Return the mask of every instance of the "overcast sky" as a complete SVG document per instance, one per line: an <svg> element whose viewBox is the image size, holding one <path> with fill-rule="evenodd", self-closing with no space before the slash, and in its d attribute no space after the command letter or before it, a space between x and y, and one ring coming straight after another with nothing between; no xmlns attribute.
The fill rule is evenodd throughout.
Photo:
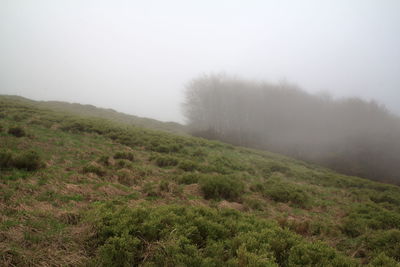
<svg viewBox="0 0 400 267"><path fill-rule="evenodd" d="M400 115L400 1L396 0L304 0L280 1L252 0L205 0L199 1L181 0L157 1L111 0L107 1L57 0L0 0L0 94L15 94L38 100L59 100L97 105L136 115L182 122L180 104L183 100L183 87L189 80L202 74L223 72L245 78L275 82L285 79L310 92L328 91L334 96L358 96L368 99L375 99Z"/></svg>

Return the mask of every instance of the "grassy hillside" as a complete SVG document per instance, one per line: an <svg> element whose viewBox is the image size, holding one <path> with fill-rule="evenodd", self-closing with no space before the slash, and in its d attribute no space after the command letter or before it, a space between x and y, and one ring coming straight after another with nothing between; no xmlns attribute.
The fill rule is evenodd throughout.
<svg viewBox="0 0 400 267"><path fill-rule="evenodd" d="M359 178L341 175L323 168L274 154L186 136L180 136L98 118L86 118L65 112L50 110L17 98L0 97L0 266L324 266L400 266L400 187L378 183Z"/></svg>
<svg viewBox="0 0 400 267"><path fill-rule="evenodd" d="M74 114L79 116L103 118L117 122L138 126L155 130L159 130L181 135L184 135L188 132L185 126L175 122L163 122L156 120L148 118L144 118L115 111L116 110L96 107L92 105L85 105L77 103L72 103L57 101L33 101L22 97L16 96L2 96L9 99L21 102L41 108L49 109L54 110L60 112L66 112Z"/></svg>

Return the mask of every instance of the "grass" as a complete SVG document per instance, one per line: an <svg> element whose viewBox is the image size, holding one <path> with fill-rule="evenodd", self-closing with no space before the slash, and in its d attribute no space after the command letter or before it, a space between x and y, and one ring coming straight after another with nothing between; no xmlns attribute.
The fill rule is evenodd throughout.
<svg viewBox="0 0 400 267"><path fill-rule="evenodd" d="M42 103L16 98L0 96L0 266L90 265L111 266L135 265L160 266L190 265L203 266L351 266L365 265L376 266L394 266L399 263L400 190L397 186L382 184L356 177L341 175L320 167L267 152L237 147L213 141L151 130L123 123L123 119L110 121L104 119L74 115L52 105L45 108ZM28 134L19 138L8 131L16 127L22 129Z"/></svg>

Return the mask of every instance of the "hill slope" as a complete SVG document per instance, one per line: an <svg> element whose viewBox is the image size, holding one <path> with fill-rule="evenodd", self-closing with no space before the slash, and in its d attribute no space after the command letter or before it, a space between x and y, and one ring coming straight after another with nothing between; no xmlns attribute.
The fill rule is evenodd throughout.
<svg viewBox="0 0 400 267"><path fill-rule="evenodd" d="M2 96L5 98L36 106L40 108L49 109L60 112L66 112L74 114L79 116L103 118L117 122L138 126L155 130L158 130L181 135L184 135L188 132L185 126L175 122L163 122L153 119L140 117L119 112L112 109L108 109L96 107L92 105L85 105L77 103L72 103L57 101L35 101L27 99L22 97L16 96Z"/></svg>
<svg viewBox="0 0 400 267"><path fill-rule="evenodd" d="M323 168L271 153L247 149L202 139L160 132L102 119L78 117L70 113L50 111L14 98L0 96L0 266L92 266L278 266L357 266L363 264L374 266L396 266L400 261L400 188L335 173Z"/></svg>

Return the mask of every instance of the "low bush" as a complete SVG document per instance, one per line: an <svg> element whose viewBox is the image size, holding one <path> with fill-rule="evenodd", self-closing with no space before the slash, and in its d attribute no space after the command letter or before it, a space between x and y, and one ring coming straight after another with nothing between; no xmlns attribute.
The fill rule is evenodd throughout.
<svg viewBox="0 0 400 267"><path fill-rule="evenodd" d="M114 159L125 159L130 161L134 161L135 158L133 153L131 152L118 152L114 155Z"/></svg>
<svg viewBox="0 0 400 267"><path fill-rule="evenodd" d="M118 178L118 182L126 186L131 186L135 184L136 182L135 178L134 177L129 169L121 169L117 171L116 174Z"/></svg>
<svg viewBox="0 0 400 267"><path fill-rule="evenodd" d="M160 195L159 191L157 191L157 189L154 183L152 182L146 182L143 186L142 191L149 197L156 197Z"/></svg>
<svg viewBox="0 0 400 267"><path fill-rule="evenodd" d="M395 205L400 206L400 196L398 193L394 192L377 192L371 196L370 197L371 200L376 203L389 203Z"/></svg>
<svg viewBox="0 0 400 267"><path fill-rule="evenodd" d="M93 173L99 175L97 176L102 176L106 173L102 166L94 162L92 162L83 167L82 171L84 172L82 173Z"/></svg>
<svg viewBox="0 0 400 267"><path fill-rule="evenodd" d="M203 177L200 181L201 188L203 192L206 199L224 199L234 201L239 199L241 195L244 191L244 184L239 178L225 175L208 175Z"/></svg>
<svg viewBox="0 0 400 267"><path fill-rule="evenodd" d="M174 166L178 165L179 161L177 158L170 156L167 155L163 156L159 156L155 157L155 162L157 166L161 167L165 167Z"/></svg>
<svg viewBox="0 0 400 267"><path fill-rule="evenodd" d="M144 165L135 165L131 167L133 168L132 169L136 175L140 176L142 178L151 175L153 172L152 168L148 166Z"/></svg>
<svg viewBox="0 0 400 267"><path fill-rule="evenodd" d="M172 205L167 206L130 208L126 206L118 207L105 203L97 206L89 216L87 220L93 223L96 234L92 235L88 243L89 249L94 249L95 260L91 263L95 266L299 266L303 263L313 266L332 266L328 260L341 266L352 266L350 260L343 257L323 243L312 244L306 243L298 236L272 222L252 216L246 215L233 210L219 210L203 207L192 207Z"/></svg>
<svg viewBox="0 0 400 267"><path fill-rule="evenodd" d="M29 171L32 171L37 170L44 167L45 165L39 154L35 151L28 151L26 152L16 156L12 161L14 162L12 164L15 168L22 169Z"/></svg>
<svg viewBox="0 0 400 267"><path fill-rule="evenodd" d="M263 210L263 206L264 206L261 200L253 198L247 198L243 200L244 204L247 209L256 210Z"/></svg>
<svg viewBox="0 0 400 267"><path fill-rule="evenodd" d="M161 182L160 180L159 187L159 191L163 192L167 192L170 191L170 183L168 181L164 180L162 180Z"/></svg>
<svg viewBox="0 0 400 267"><path fill-rule="evenodd" d="M253 163L254 167L258 170L259 174L263 176L264 177L268 177L275 172L286 173L291 169L284 164L278 161L255 160Z"/></svg>
<svg viewBox="0 0 400 267"><path fill-rule="evenodd" d="M195 173L186 173L181 176L177 177L177 179L176 179L179 184L186 184L186 185L198 183L199 179L200 179L200 175Z"/></svg>
<svg viewBox="0 0 400 267"><path fill-rule="evenodd" d="M288 259L288 266L350 266L358 266L358 264L349 259L347 259L342 255L338 254L334 249L329 247L319 241L312 243L303 242L295 246L291 249L289 258Z"/></svg>
<svg viewBox="0 0 400 267"><path fill-rule="evenodd" d="M381 207L376 204L371 203L357 206L352 209L347 216L343 219L342 226L342 232L351 237L356 237L361 235L368 231L368 229L377 230L386 230L394 228L400 229L400 214L386 209Z"/></svg>
<svg viewBox="0 0 400 267"><path fill-rule="evenodd" d="M268 166L268 168L271 173L275 172L286 173L290 170L290 168L281 163L277 162L274 162L274 163Z"/></svg>
<svg viewBox="0 0 400 267"><path fill-rule="evenodd" d="M307 208L310 204L310 198L308 194L304 190L297 186L293 184L277 181L272 181L266 183L262 192L264 196L268 197L278 202L290 203L292 205L298 207Z"/></svg>
<svg viewBox="0 0 400 267"><path fill-rule="evenodd" d="M13 127L9 128L8 133L16 137L22 137L26 136L26 134L25 130L21 127L17 126L18 127Z"/></svg>
<svg viewBox="0 0 400 267"><path fill-rule="evenodd" d="M208 171L215 172L222 174L231 174L235 172L236 171L243 171L247 169L239 162L235 161L231 159L226 156L219 156L209 161Z"/></svg>
<svg viewBox="0 0 400 267"><path fill-rule="evenodd" d="M15 114L12 118L14 121L19 122L20 122L28 118L29 116L29 115L25 113L20 113L22 114Z"/></svg>
<svg viewBox="0 0 400 267"><path fill-rule="evenodd" d="M70 118L66 121L64 121L61 127L61 130L75 133L84 132L91 132L90 129L89 120L79 119L74 119Z"/></svg>
<svg viewBox="0 0 400 267"><path fill-rule="evenodd" d="M196 158L203 158L207 156L207 152L204 149L198 148L196 149L195 150L191 152L191 155Z"/></svg>
<svg viewBox="0 0 400 267"><path fill-rule="evenodd" d="M184 160L179 162L178 167L179 168L185 171L190 172L196 170L198 167L196 163L192 161L188 160Z"/></svg>
<svg viewBox="0 0 400 267"><path fill-rule="evenodd" d="M368 267L400 267L400 263L395 261L393 258L388 257L385 253L382 253L372 259L368 265Z"/></svg>
<svg viewBox="0 0 400 267"><path fill-rule="evenodd" d="M148 150L157 152L162 153L176 153L182 150L183 146L179 144L173 143L164 143L162 144L157 141L155 142L151 142L147 147Z"/></svg>
<svg viewBox="0 0 400 267"><path fill-rule="evenodd" d="M4 169L11 168L13 164L13 156L12 152L8 151L0 151L0 169Z"/></svg>
<svg viewBox="0 0 400 267"><path fill-rule="evenodd" d="M119 159L121 160L117 160L116 163L117 168L128 168L128 169L132 167L133 166L131 161L124 159Z"/></svg>
<svg viewBox="0 0 400 267"><path fill-rule="evenodd" d="M103 165L104 166L109 166L110 164L110 160L109 156L103 155L105 156L101 156L97 161L99 163Z"/></svg>
<svg viewBox="0 0 400 267"><path fill-rule="evenodd" d="M390 229L392 230L377 231L367 237L366 238L365 243L368 250L372 251L372 255L376 256L382 253L392 258L400 263L400 230L396 229Z"/></svg>

